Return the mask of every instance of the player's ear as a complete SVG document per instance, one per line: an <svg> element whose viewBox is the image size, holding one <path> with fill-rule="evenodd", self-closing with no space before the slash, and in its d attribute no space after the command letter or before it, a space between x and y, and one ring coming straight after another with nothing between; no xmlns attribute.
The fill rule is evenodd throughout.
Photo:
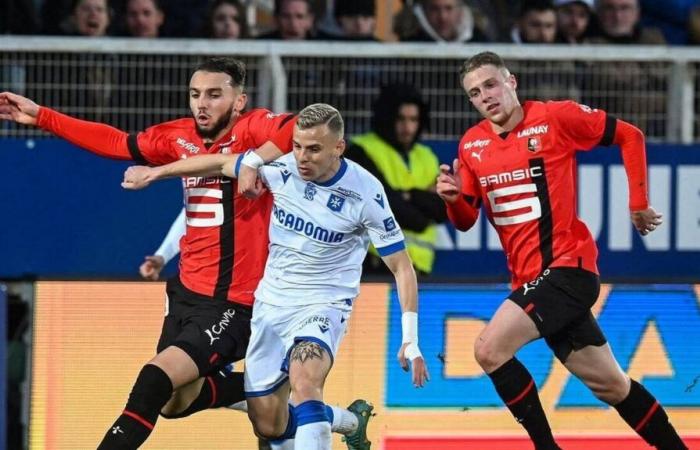
<svg viewBox="0 0 700 450"><path fill-rule="evenodd" d="M247 94L245 93L241 93L235 101L234 105L234 109L236 113L240 113L245 109L247 102Z"/></svg>
<svg viewBox="0 0 700 450"><path fill-rule="evenodd" d="M336 145L336 156L339 158L343 155L346 148L346 143L344 139L340 139Z"/></svg>
<svg viewBox="0 0 700 450"><path fill-rule="evenodd" d="M515 76L516 75L510 74L509 76L509 80L508 80L514 90L518 89L517 88L517 80Z"/></svg>

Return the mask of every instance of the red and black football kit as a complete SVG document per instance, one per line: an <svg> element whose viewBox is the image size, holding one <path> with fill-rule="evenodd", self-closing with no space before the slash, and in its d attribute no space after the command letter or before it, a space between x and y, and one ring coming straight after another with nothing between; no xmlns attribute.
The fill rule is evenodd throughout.
<svg viewBox="0 0 700 450"><path fill-rule="evenodd" d="M167 291L170 314L166 316L158 351L174 344L186 350L204 374L227 360L243 358L248 343L250 310L254 300L253 293L263 274L268 250L268 230L272 199L268 191L253 201L237 193L236 179L213 177L183 177L188 229L180 242L180 275L168 281ZM270 141L284 151L290 150L294 115L277 115L263 109L255 109L238 117L231 131L214 143L205 145L197 132L194 118L184 118L156 125L136 134L131 135L107 125L79 120L42 107L39 112L37 125L96 154L115 159L133 160L139 164L162 165L195 155L225 153L242 153ZM223 339L221 333L228 333L231 339Z"/></svg>
<svg viewBox="0 0 700 450"><path fill-rule="evenodd" d="M585 224L578 217L576 211L576 152L589 150L596 146L623 142L623 158L630 181L630 209L635 210L647 208L646 185L646 164L642 141L635 144L634 127L605 113L571 101L541 102L524 102L524 118L513 130L499 135L494 132L489 121L484 120L466 132L459 145L460 176L462 183L462 192L458 202L448 205L448 215L458 229L468 229L477 218L479 206L483 203L487 217L496 230L505 252L514 292L508 297L524 308L560 359L565 359L571 350L592 344L601 345L605 339L590 313L590 308L597 299L599 288L596 244Z"/></svg>

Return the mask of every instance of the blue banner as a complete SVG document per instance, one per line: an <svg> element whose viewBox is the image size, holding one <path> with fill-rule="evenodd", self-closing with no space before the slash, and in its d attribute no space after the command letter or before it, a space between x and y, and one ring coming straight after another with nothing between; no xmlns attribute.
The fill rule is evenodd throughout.
<svg viewBox="0 0 700 450"><path fill-rule="evenodd" d="M128 192L121 189L122 172L130 163L111 161L78 149L62 140L52 139L31 140L1 139L0 162L5 169L2 202L3 231L0 235L0 277L40 276L45 277L135 277L143 257L156 249L181 208L182 191L178 180L158 183L141 192ZM627 211L627 186L619 151L615 148L603 148L580 154L578 212L597 239L600 253L599 265L603 279L627 279L635 281L684 281L700 279L700 146L648 145L650 201L664 216L665 225L643 239L634 232ZM448 225L442 229L434 275L461 280L495 279L508 280L504 256L495 233L482 215L476 226L467 233L457 233ZM430 142L442 162L451 162L455 154L456 142Z"/></svg>
<svg viewBox="0 0 700 450"><path fill-rule="evenodd" d="M419 322L419 344L431 372L431 380L424 389L417 390L408 383L391 382L401 378L401 370L395 359L394 350L401 346L401 313L394 289L390 305L388 352L386 358L386 405L397 407L452 407L456 408L501 407L502 403L489 378L474 362L472 347L477 335L511 291L505 286L477 286L423 285L420 290ZM605 289L599 300L597 319L622 369L649 388L665 407L700 408L700 347L696 344L700 339L700 301L694 285L638 286L615 286L605 295ZM559 363L541 338L525 346L517 355L531 373L537 386L543 387ZM606 408L575 376L568 376L557 396L554 408Z"/></svg>

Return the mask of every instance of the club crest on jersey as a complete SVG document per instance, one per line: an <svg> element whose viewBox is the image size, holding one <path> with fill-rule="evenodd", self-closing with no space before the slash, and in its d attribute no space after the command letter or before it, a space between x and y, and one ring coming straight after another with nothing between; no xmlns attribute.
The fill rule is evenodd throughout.
<svg viewBox="0 0 700 450"><path fill-rule="evenodd" d="M331 210L335 212L340 212L344 204L345 199L341 197L331 194L327 203L327 207Z"/></svg>
<svg viewBox="0 0 700 450"><path fill-rule="evenodd" d="M377 193L374 198L374 201L378 203L376 204L379 204L381 208L384 208L384 201L383 196L379 193Z"/></svg>
<svg viewBox="0 0 700 450"><path fill-rule="evenodd" d="M287 169L285 169L281 172L282 180L283 178L283 182L285 185L287 181L291 175L291 171L290 173Z"/></svg>
<svg viewBox="0 0 700 450"><path fill-rule="evenodd" d="M304 198L310 201L313 201L316 193L317 193L317 189L313 183L307 183L306 186L304 194Z"/></svg>
<svg viewBox="0 0 700 450"><path fill-rule="evenodd" d="M527 138L527 147L528 151L534 153L540 150L541 150L541 140L537 137Z"/></svg>
<svg viewBox="0 0 700 450"><path fill-rule="evenodd" d="M390 232L396 229L396 225L395 221L393 217L389 217L383 220L384 227L387 232Z"/></svg>

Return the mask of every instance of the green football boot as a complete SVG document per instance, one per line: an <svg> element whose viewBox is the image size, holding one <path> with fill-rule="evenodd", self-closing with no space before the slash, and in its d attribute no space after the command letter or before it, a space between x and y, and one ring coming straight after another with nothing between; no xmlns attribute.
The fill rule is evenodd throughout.
<svg viewBox="0 0 700 450"><path fill-rule="evenodd" d="M357 399L347 409L357 417L358 421L358 425L357 430L353 433L345 436L343 439L347 446L348 450L370 450L371 443L367 438L367 426L369 421L372 416L373 405L361 399Z"/></svg>

